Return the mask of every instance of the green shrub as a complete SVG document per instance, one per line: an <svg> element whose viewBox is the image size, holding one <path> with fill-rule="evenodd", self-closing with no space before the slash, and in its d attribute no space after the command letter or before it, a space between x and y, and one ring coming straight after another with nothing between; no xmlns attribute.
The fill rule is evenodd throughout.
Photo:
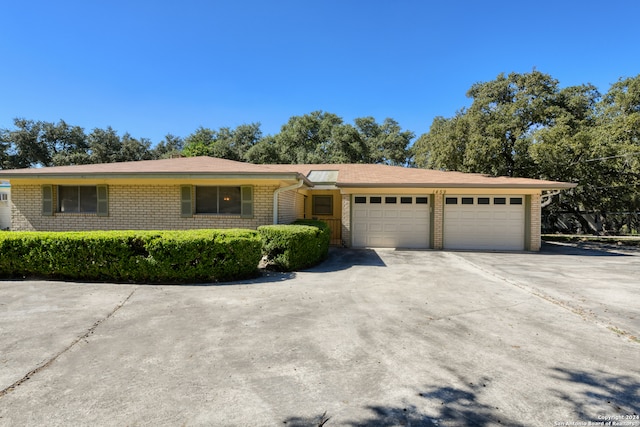
<svg viewBox="0 0 640 427"><path fill-rule="evenodd" d="M290 225L268 225L257 228L263 239L263 252L269 264L280 270L289 271L297 270L313 266L327 257L331 233L329 226L325 222L309 220L300 220Z"/></svg>
<svg viewBox="0 0 640 427"><path fill-rule="evenodd" d="M252 230L188 230L184 231L103 231L81 232L12 232L0 233L0 277L31 276L84 280L131 282L179 283L210 281L231 280L255 274L261 255L261 239L258 233Z"/></svg>

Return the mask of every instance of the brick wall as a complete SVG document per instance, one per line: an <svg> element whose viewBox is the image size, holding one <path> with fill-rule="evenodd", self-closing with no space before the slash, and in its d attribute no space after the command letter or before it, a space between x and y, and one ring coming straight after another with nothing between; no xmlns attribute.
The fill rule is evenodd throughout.
<svg viewBox="0 0 640 427"><path fill-rule="evenodd" d="M534 251L539 251L541 247L541 194L531 195L530 220L530 235L529 250Z"/></svg>
<svg viewBox="0 0 640 427"><path fill-rule="evenodd" d="M109 185L109 217L99 217L94 214L80 214L56 213L52 216L42 216L42 191L40 185L13 185L12 190L12 230L59 231L129 229L186 229L209 228L247 228L254 229L261 225L271 224L273 220L273 192L276 186L254 186L254 195L253 218L242 218L238 215L196 215L186 218L181 218L180 205L180 185ZM54 185L54 199L58 199Z"/></svg>
<svg viewBox="0 0 640 427"><path fill-rule="evenodd" d="M433 199L434 200L432 213L434 226L433 229L434 236L433 237L433 249L443 249L443 241L444 219L444 191L435 191Z"/></svg>
<svg viewBox="0 0 640 427"><path fill-rule="evenodd" d="M347 194L342 195L342 204L341 227L341 238L345 246L351 246L351 214L350 210L351 206L351 196Z"/></svg>

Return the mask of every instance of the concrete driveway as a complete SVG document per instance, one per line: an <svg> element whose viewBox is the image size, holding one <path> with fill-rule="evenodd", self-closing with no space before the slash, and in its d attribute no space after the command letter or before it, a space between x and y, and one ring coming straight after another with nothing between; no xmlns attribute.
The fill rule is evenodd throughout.
<svg viewBox="0 0 640 427"><path fill-rule="evenodd" d="M0 281L0 425L126 425L315 426L447 426L470 425L553 426L610 420L640 426L640 256L636 251L622 254L547 245L540 254L377 250L333 250L328 261L311 270L294 274L272 273L256 280L207 286L169 286L94 284L35 281Z"/></svg>

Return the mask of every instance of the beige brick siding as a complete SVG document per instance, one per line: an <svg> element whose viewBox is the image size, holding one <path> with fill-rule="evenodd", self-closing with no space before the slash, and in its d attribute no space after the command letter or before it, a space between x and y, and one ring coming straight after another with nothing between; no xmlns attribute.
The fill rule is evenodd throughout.
<svg viewBox="0 0 640 427"><path fill-rule="evenodd" d="M346 194L342 196L342 204L341 227L341 238L344 245L350 247L351 245L351 214L350 210L351 206L351 196Z"/></svg>
<svg viewBox="0 0 640 427"><path fill-rule="evenodd" d="M539 251L541 247L541 194L535 194L531 196L530 219L530 235L529 250L534 251Z"/></svg>
<svg viewBox="0 0 640 427"><path fill-rule="evenodd" d="M274 186L253 186L253 218L242 218L238 215L197 215L185 218L181 217L180 206L180 185L109 185L109 217L99 217L94 214L72 214L56 213L52 216L42 216L42 191L40 185L14 185L12 189L12 230L59 231L89 230L140 229L186 229L209 228L247 228L254 229L261 225L271 224L273 219L273 196ZM58 199L54 185L54 199Z"/></svg>
<svg viewBox="0 0 640 427"><path fill-rule="evenodd" d="M432 211L434 225L433 230L434 235L433 238L433 249L442 249L443 247L444 214L444 193L441 191L436 191L434 195L433 213Z"/></svg>

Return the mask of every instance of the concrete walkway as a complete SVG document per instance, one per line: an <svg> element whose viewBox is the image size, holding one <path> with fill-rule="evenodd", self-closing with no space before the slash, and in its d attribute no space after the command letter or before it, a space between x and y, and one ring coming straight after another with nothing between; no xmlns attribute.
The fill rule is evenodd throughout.
<svg viewBox="0 0 640 427"><path fill-rule="evenodd" d="M171 286L92 284L37 281L0 281L0 425L59 425L314 426L326 421L325 426L416 426L503 425L544 426L593 421L640 414L640 286L639 255L580 250L569 246L547 245L541 254L374 250L334 250L326 263L308 271L289 274L271 273L257 280L207 286Z"/></svg>

